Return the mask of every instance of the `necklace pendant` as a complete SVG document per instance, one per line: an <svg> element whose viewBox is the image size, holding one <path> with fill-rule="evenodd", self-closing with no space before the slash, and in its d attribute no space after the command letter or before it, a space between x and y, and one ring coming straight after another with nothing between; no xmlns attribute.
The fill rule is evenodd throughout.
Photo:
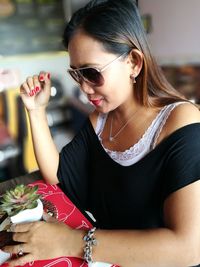
<svg viewBox="0 0 200 267"><path fill-rule="evenodd" d="M113 142L114 138L110 136L109 139L110 142Z"/></svg>

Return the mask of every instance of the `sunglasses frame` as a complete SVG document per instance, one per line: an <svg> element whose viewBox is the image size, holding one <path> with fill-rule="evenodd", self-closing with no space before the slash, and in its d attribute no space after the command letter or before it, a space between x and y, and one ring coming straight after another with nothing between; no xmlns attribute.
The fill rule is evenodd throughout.
<svg viewBox="0 0 200 267"><path fill-rule="evenodd" d="M67 71L74 80L79 84L81 84L82 81L84 81L92 85L101 86L103 85L105 81L103 76L102 73L105 70L114 63L118 60L125 55L129 53L130 52L124 52L124 53L120 55L116 58L101 68L93 67L88 67L73 69L68 69ZM102 82L96 83L91 81L85 77L84 76L81 72L81 70L86 70L88 69L92 69L97 71L101 76L101 78Z"/></svg>

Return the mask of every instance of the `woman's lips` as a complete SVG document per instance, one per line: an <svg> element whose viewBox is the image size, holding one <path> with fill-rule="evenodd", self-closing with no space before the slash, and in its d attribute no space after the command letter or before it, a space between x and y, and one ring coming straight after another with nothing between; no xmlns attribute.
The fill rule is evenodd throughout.
<svg viewBox="0 0 200 267"><path fill-rule="evenodd" d="M96 106L99 106L102 100L103 99L97 99L95 100L90 100L91 103Z"/></svg>

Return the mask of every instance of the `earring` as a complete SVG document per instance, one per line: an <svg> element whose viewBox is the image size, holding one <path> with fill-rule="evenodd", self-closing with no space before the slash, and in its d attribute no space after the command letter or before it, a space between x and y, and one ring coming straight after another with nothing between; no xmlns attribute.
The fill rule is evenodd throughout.
<svg viewBox="0 0 200 267"><path fill-rule="evenodd" d="M131 74L130 77L131 78L133 83L134 83L135 85L136 81L134 74Z"/></svg>

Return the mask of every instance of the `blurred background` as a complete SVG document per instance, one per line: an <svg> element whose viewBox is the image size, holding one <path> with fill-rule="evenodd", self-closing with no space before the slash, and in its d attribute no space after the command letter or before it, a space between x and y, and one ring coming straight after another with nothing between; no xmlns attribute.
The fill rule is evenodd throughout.
<svg viewBox="0 0 200 267"><path fill-rule="evenodd" d="M93 108L86 100L66 72L69 65L68 55L62 45L62 33L66 23L77 9L85 4L89 0L0 0L0 182L24 174L34 171L38 168L35 159L32 144L28 119L19 95L19 86L27 77L37 74L42 70L52 73L52 86L50 104L47 111L48 121L52 135L59 150L72 139L74 135L80 128L88 114ZM198 104L200 103L200 37L198 33L200 24L200 0L139 0L138 4L153 53L170 82L189 99Z"/></svg>

